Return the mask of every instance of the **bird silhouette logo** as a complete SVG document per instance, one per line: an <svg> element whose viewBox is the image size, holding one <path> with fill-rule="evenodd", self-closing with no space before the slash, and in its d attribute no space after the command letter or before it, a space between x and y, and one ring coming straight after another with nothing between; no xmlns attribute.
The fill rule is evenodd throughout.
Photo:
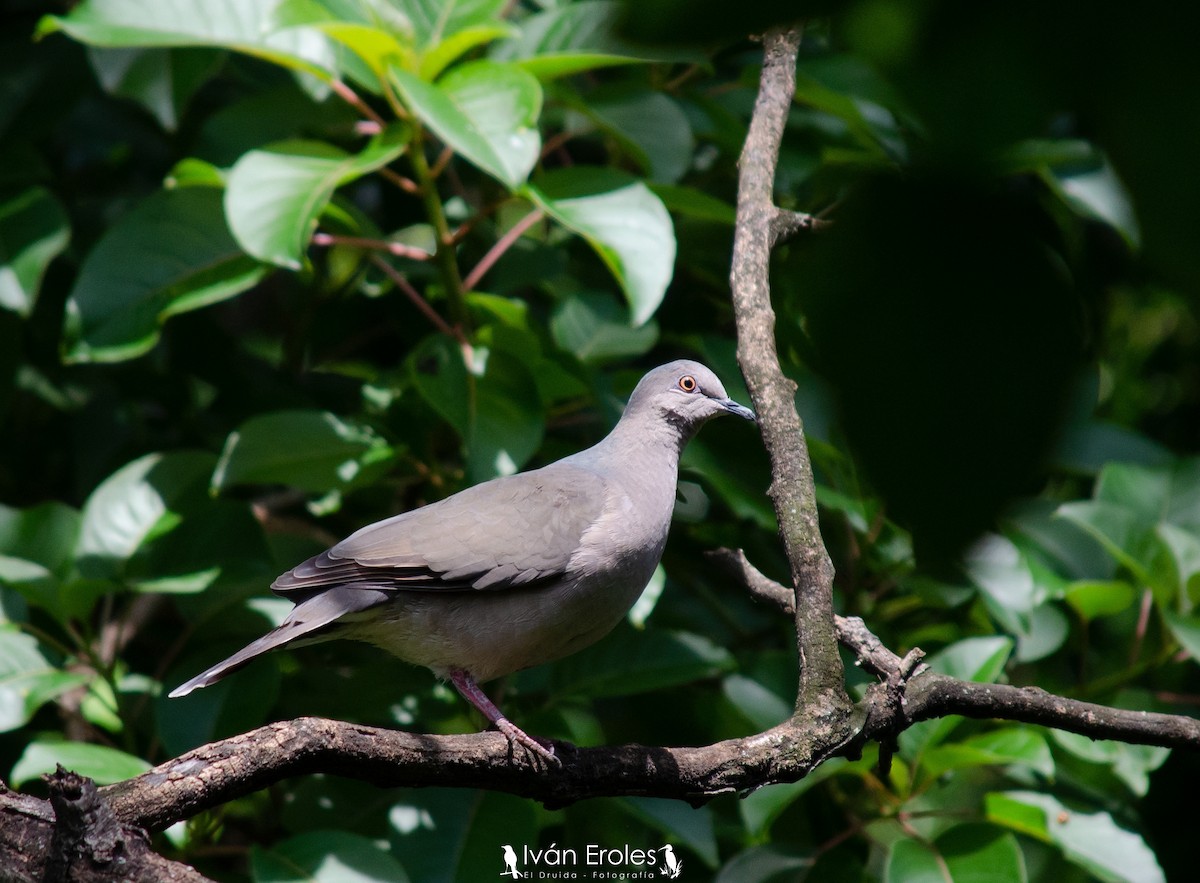
<svg viewBox="0 0 1200 883"><path fill-rule="evenodd" d="M511 845L502 845L502 850L505 869L501 872L501 876L509 876L513 879L519 879L525 876L517 869L517 855L514 849Z"/></svg>
<svg viewBox="0 0 1200 883"><path fill-rule="evenodd" d="M674 879L679 877L682 871L683 865L683 861L675 856L672 845L668 844L663 846L660 852L663 856L664 863L659 869L660 874L670 879Z"/></svg>

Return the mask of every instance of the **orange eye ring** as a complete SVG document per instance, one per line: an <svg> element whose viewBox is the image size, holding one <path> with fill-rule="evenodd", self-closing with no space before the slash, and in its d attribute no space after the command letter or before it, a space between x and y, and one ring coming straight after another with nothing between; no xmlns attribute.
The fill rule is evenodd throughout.
<svg viewBox="0 0 1200 883"><path fill-rule="evenodd" d="M698 384L694 377L690 375L685 375L678 380L678 385L681 390L688 393L694 393L698 388Z"/></svg>

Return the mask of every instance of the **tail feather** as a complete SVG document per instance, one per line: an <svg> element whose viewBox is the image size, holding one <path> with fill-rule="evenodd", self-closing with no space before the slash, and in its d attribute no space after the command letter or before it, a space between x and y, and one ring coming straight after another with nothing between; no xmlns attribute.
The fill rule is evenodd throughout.
<svg viewBox="0 0 1200 883"><path fill-rule="evenodd" d="M197 675L170 692L169 698L182 697L197 689L206 687L242 668L258 656L301 639L314 637L314 633L328 626L345 614L362 610L388 600L386 593L375 591L354 591L340 588L326 591L303 602L293 609L283 623L234 654Z"/></svg>

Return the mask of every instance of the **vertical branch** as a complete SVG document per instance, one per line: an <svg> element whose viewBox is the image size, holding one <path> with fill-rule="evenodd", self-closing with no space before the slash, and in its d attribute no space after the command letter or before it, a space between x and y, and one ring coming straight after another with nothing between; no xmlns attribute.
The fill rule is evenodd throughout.
<svg viewBox="0 0 1200 883"><path fill-rule="evenodd" d="M773 465L770 491L793 578L800 675L797 710L822 706L837 714L850 708L844 688L844 673L835 638L832 602L833 567L820 533L813 475L801 421L794 404L795 384L782 373L775 343L775 315L770 302L769 265L780 213L773 201L774 182L782 135L795 88L795 67L800 38L798 28L779 28L766 33L760 88L740 161L737 211L730 282L737 327L739 362L758 414L764 442Z"/></svg>
<svg viewBox="0 0 1200 883"><path fill-rule="evenodd" d="M415 176L419 185L427 214L436 236L436 250L434 258L440 272L446 290L452 322L465 332L469 324L464 288L458 265L454 240L437 189L436 181L425 156L421 137L417 136L411 145L409 153Z"/></svg>

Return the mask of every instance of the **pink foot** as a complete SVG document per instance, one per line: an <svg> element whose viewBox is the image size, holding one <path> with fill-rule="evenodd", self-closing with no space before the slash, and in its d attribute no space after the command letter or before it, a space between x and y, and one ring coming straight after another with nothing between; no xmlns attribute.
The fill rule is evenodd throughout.
<svg viewBox="0 0 1200 883"><path fill-rule="evenodd" d="M522 747L554 765L561 765L561 761L555 756L552 744L530 736L506 718L494 703L486 696L470 674L462 670L454 669L449 674L450 680L461 695L484 715L511 743Z"/></svg>

